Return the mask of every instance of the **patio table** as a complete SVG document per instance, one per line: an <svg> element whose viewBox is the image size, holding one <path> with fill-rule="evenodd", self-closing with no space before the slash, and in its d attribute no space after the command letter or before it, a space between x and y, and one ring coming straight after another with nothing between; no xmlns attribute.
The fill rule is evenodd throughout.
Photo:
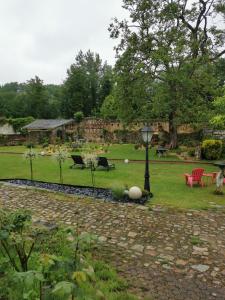
<svg viewBox="0 0 225 300"><path fill-rule="evenodd" d="M210 173L203 173L203 177L206 177L207 178L207 184L206 185L210 184L209 183L209 180L208 179L211 178L211 184L215 183L216 177L218 173L219 172L212 172Z"/></svg>

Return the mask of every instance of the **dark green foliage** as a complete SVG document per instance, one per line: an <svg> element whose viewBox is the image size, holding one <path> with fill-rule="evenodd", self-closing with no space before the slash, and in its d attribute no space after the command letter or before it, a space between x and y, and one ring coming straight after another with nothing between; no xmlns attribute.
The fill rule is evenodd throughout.
<svg viewBox="0 0 225 300"><path fill-rule="evenodd" d="M81 111L77 111L79 112L74 113L74 118L77 123L79 123L83 120L84 116L83 112Z"/></svg>
<svg viewBox="0 0 225 300"><path fill-rule="evenodd" d="M225 85L225 58L220 58L215 64L215 69L214 74L215 72L215 76L218 80L218 83L221 87Z"/></svg>
<svg viewBox="0 0 225 300"><path fill-rule="evenodd" d="M25 272L28 270L28 263L31 256L38 233L34 231L27 231L31 217L28 213L19 211L15 213L8 213L2 210L0 212L0 248L1 252L8 261L11 266L15 271L20 272L20 271Z"/></svg>
<svg viewBox="0 0 225 300"><path fill-rule="evenodd" d="M188 155L192 157L195 157L195 148L192 148L188 150Z"/></svg>
<svg viewBox="0 0 225 300"><path fill-rule="evenodd" d="M25 117L23 118L17 118L11 119L13 118L7 119L7 121L10 125L11 124L16 132L21 131L22 127L23 127L34 121L34 118L32 117Z"/></svg>
<svg viewBox="0 0 225 300"><path fill-rule="evenodd" d="M101 115L104 119L115 120L118 118L118 113L119 113L116 100L115 101L115 96L111 95L108 95L105 99L103 103L102 104L100 111Z"/></svg>
<svg viewBox="0 0 225 300"><path fill-rule="evenodd" d="M212 107L211 102L217 94L218 83L214 75L215 69L212 62L217 61L225 52L224 48L225 30L213 25L210 19L218 15L224 17L224 10L218 10L217 4L210 1L192 1L189 6L185 0L178 1L156 0L152 1L140 0L123 0L123 7L129 12L130 18L120 22L115 18L109 29L112 37L121 39L116 51L120 54L116 67L116 79L117 83L116 96L118 103L120 118L126 122L131 122L136 119L142 118L148 121L155 117L167 120L169 124L170 141L173 148L177 147L177 126L182 123L208 120L208 113Z"/></svg>
<svg viewBox="0 0 225 300"><path fill-rule="evenodd" d="M65 117L69 118L73 117L73 111L82 111L85 116L89 116L93 114L98 112L106 96L110 95L113 80L112 71L111 67L106 64L102 64L102 62L98 54L93 53L89 50L87 53L79 52L75 59L75 63L71 65L67 72L67 78L64 83L63 91L62 110Z"/></svg>
<svg viewBox="0 0 225 300"><path fill-rule="evenodd" d="M201 130L190 133L182 133L178 134L179 143L179 147L180 145L190 147L194 147L200 144L203 138L203 135L202 130Z"/></svg>
<svg viewBox="0 0 225 300"><path fill-rule="evenodd" d="M214 129L222 129L222 131L225 127L225 85L222 89L222 91L220 97L217 97L213 102L214 111L213 114L214 115L210 121L211 125Z"/></svg>
<svg viewBox="0 0 225 300"><path fill-rule="evenodd" d="M8 83L0 87L0 116L4 116L8 118L21 118L29 116L41 118L58 118L61 114L60 109L61 93L61 89L62 89L60 85L44 85L42 81L36 76L35 78L30 80L25 83Z"/></svg>
<svg viewBox="0 0 225 300"><path fill-rule="evenodd" d="M26 88L27 106L28 110L32 113L30 115L34 117L35 118L48 118L48 104L46 91L42 81L39 77L35 76L35 78L28 81L27 84Z"/></svg>

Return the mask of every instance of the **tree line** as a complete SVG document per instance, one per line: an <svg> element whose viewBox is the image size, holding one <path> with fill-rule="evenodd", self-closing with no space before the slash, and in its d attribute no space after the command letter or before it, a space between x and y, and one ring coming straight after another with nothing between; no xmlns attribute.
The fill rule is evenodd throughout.
<svg viewBox="0 0 225 300"><path fill-rule="evenodd" d="M123 6L129 13L129 19L121 21L115 18L109 27L110 37L119 41L116 48L117 56L115 67L110 66L102 61L99 55L90 51L86 53L80 51L67 71L67 76L62 85L44 85L41 79L37 77L28 81L24 84L12 83L3 85L0 89L0 114L9 117L21 117L29 115L38 118L73 117L74 113L80 111L86 116L100 116L111 119L118 119L127 124L134 121L141 120L148 122L154 119L162 119L169 122L170 139L172 147L177 147L177 126L182 123L199 123L210 122L213 126L221 123L225 118L221 112L224 106L225 60L225 5L223 0L123 0Z"/></svg>
<svg viewBox="0 0 225 300"><path fill-rule="evenodd" d="M15 118L30 116L37 118L60 118L58 117L72 118L75 112L82 111L85 116L97 115L100 111L101 106L104 100L111 92L113 84L113 68L106 63L103 63L99 55L89 51L85 54L81 50L76 57L75 62L67 71L67 77L63 84L59 85L50 84L44 85L43 81L37 76L29 80L25 83L20 83L14 82L5 84L0 87L0 117Z"/></svg>

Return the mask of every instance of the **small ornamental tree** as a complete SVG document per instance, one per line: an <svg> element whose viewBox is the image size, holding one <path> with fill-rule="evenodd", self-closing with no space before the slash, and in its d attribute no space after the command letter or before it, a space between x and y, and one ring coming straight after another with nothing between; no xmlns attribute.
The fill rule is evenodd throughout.
<svg viewBox="0 0 225 300"><path fill-rule="evenodd" d="M61 184L63 184L63 180L62 165L68 157L68 152L65 150L59 147L57 151L55 152L54 157L57 161L59 166L59 180Z"/></svg>
<svg viewBox="0 0 225 300"><path fill-rule="evenodd" d="M33 159L34 161L37 157L37 153L32 149L34 148L30 147L29 150L28 150L24 153L24 157L28 160L29 160L30 170L30 179L33 180Z"/></svg>

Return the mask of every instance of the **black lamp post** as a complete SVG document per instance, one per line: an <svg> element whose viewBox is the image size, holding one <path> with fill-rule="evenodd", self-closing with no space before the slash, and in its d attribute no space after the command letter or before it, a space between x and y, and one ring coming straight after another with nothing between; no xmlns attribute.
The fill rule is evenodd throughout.
<svg viewBox="0 0 225 300"><path fill-rule="evenodd" d="M152 128L145 126L141 131L143 140L145 143L146 147L146 151L145 168L145 178L144 189L148 191L151 198L153 195L150 191L150 180L149 167L149 163L148 152L149 144L151 141L153 135L153 131Z"/></svg>

